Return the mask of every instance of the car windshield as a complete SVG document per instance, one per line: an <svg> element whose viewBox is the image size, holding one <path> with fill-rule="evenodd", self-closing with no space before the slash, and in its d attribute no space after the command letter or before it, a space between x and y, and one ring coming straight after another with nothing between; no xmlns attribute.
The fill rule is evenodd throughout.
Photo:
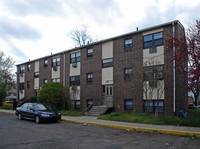
<svg viewBox="0 0 200 149"><path fill-rule="evenodd" d="M34 109L37 110L47 110L47 108L42 104L36 104L38 105L33 105Z"/></svg>

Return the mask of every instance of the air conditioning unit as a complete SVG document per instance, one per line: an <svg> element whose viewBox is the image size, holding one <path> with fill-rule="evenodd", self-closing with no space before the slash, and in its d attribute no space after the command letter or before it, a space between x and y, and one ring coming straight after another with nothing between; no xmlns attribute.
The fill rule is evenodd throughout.
<svg viewBox="0 0 200 149"><path fill-rule="evenodd" d="M149 86L154 87L158 86L157 85L157 81L155 80L150 80L149 82Z"/></svg>
<svg viewBox="0 0 200 149"><path fill-rule="evenodd" d="M70 88L74 91L77 91L77 86L72 86L72 88Z"/></svg>
<svg viewBox="0 0 200 149"><path fill-rule="evenodd" d="M162 72L156 72L158 73L154 73L154 79L159 79L163 78L163 76Z"/></svg>
<svg viewBox="0 0 200 149"><path fill-rule="evenodd" d="M57 71L57 67L55 65L53 68L54 71Z"/></svg>
<svg viewBox="0 0 200 149"><path fill-rule="evenodd" d="M72 67L76 68L77 67L77 63L72 63Z"/></svg>

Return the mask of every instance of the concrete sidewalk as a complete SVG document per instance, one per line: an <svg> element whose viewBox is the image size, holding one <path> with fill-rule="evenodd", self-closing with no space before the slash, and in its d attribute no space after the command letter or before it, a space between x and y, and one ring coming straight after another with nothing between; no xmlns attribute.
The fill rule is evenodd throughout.
<svg viewBox="0 0 200 149"><path fill-rule="evenodd" d="M68 116L62 116L62 120L65 121L69 122L78 123L86 125L94 125L98 126L109 127L114 128L121 129L144 132L156 133L169 134L173 135L190 136L194 136L200 138L200 127L190 127L178 126L160 125L145 124L126 122L120 122L116 121L102 120L96 118L98 117L86 116L80 116L76 117ZM0 112L8 113L10 114L14 114L14 111L10 110L1 110L0 108Z"/></svg>

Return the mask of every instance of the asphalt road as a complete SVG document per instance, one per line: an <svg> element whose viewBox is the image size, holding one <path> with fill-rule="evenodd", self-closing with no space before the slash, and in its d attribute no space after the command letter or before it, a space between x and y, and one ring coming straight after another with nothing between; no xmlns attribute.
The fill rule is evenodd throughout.
<svg viewBox="0 0 200 149"><path fill-rule="evenodd" d="M166 149L164 148L173 149L199 149L200 143L200 139L193 139L189 137L185 137L169 135L159 134L143 133L124 130L115 129L95 126L84 126L81 124L70 123L62 121L55 123L48 123L36 124L35 122L27 120L18 120L16 116L11 114L0 113L0 149L28 149L26 148L35 149L92 149L90 148L99 149L162 149Z"/></svg>

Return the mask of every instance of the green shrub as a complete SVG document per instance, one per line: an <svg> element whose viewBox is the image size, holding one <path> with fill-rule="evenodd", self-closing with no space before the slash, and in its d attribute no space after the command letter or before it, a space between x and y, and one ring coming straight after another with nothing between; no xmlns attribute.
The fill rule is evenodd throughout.
<svg viewBox="0 0 200 149"><path fill-rule="evenodd" d="M0 109L8 110L12 110L13 108L13 106L0 106Z"/></svg>
<svg viewBox="0 0 200 149"><path fill-rule="evenodd" d="M64 86L60 83L52 82L48 82L50 83L47 83L43 85L42 84L42 88L39 93L38 98L38 102L44 103L46 105L50 105L52 108L61 109L63 108L64 102L66 98L66 90Z"/></svg>

